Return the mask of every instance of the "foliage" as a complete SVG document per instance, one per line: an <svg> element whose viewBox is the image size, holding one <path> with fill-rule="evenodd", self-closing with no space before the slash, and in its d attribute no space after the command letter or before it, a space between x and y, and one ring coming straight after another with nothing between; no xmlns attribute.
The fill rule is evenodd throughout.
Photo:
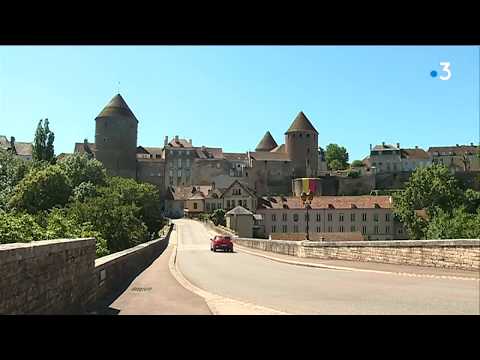
<svg viewBox="0 0 480 360"><path fill-rule="evenodd" d="M225 214L225 210L223 209L216 209L211 215L211 219L216 226L220 225L224 226L226 225Z"/></svg>
<svg viewBox="0 0 480 360"><path fill-rule="evenodd" d="M38 124L36 131L35 136L33 147L33 159L36 161L46 161L52 163L55 161L54 151L54 147L53 143L55 137L53 132L49 128L49 122L47 118L43 124L43 119L41 119Z"/></svg>
<svg viewBox="0 0 480 360"><path fill-rule="evenodd" d="M31 167L31 163L12 154L11 152L0 149L0 209L6 210L8 201L12 195L14 188L23 178L29 171Z"/></svg>
<svg viewBox="0 0 480 360"><path fill-rule="evenodd" d="M480 209L474 214L468 212L462 207L460 208L454 209L452 213L441 210L439 210L434 218L429 222L427 230L427 239L454 239L459 238L476 239L480 238Z"/></svg>
<svg viewBox="0 0 480 360"><path fill-rule="evenodd" d="M440 210L450 215L454 209L462 205L464 201L464 195L456 179L449 171L447 167L435 164L430 167L420 168L413 172L403 191L394 194L394 212L397 217L404 225L411 239L418 239L425 238L427 230L427 220L421 218L416 215L415 210L426 210L428 216L433 219Z"/></svg>
<svg viewBox="0 0 480 360"><path fill-rule="evenodd" d="M480 191L476 191L472 189L467 189L464 194L465 198L464 202L465 204L466 211L470 213L474 213L478 211L479 208L480 210Z"/></svg>
<svg viewBox="0 0 480 360"><path fill-rule="evenodd" d="M361 174L357 171L349 171L347 175L349 177L354 178L358 178L360 175Z"/></svg>
<svg viewBox="0 0 480 360"><path fill-rule="evenodd" d="M35 219L32 215L23 213L7 213L3 211L0 211L0 243L3 244L8 243L27 242L45 239L45 230L36 223Z"/></svg>
<svg viewBox="0 0 480 360"><path fill-rule="evenodd" d="M354 160L351 165L351 167L362 167L366 165L360 160Z"/></svg>
<svg viewBox="0 0 480 360"><path fill-rule="evenodd" d="M325 154L328 169L333 170L345 170L348 166L348 154L346 148L340 146L336 144L329 144L326 149Z"/></svg>
<svg viewBox="0 0 480 360"><path fill-rule="evenodd" d="M65 206L71 193L71 189L68 183L66 176L58 165L51 165L37 172L31 171L17 184L13 192L13 195L9 202L9 206L17 210L24 210L32 214L39 211L51 209L55 206Z"/></svg>
<svg viewBox="0 0 480 360"><path fill-rule="evenodd" d="M73 189L73 190L71 198L72 201L79 201L83 202L84 201L88 198L93 197L97 195L97 190L95 186L90 182L83 182Z"/></svg>
<svg viewBox="0 0 480 360"><path fill-rule="evenodd" d="M78 187L80 184L88 182L95 186L98 185L105 185L106 179L106 172L102 164L97 160L91 159L84 154L79 154L78 153L66 157L59 161L58 164L64 172L68 180L71 187L74 188Z"/></svg>

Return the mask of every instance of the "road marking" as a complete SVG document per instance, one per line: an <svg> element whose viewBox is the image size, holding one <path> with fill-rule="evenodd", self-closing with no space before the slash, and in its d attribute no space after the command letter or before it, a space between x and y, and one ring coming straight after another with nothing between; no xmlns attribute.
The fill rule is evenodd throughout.
<svg viewBox="0 0 480 360"><path fill-rule="evenodd" d="M213 315L289 315L288 313L265 307L225 297L205 291L194 285L186 279L178 268L177 262L176 260L179 241L178 237L180 232L177 225L177 241L171 245L175 247L169 260L169 270L176 280L185 288L203 298Z"/></svg>

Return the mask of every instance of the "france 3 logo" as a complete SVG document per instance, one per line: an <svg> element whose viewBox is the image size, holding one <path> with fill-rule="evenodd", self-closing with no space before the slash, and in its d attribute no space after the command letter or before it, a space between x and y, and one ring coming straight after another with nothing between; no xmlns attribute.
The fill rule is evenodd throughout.
<svg viewBox="0 0 480 360"><path fill-rule="evenodd" d="M440 62L440 65L442 68L441 72L442 71L446 73L445 75L439 76L439 79L445 81L450 79L452 75L450 68L451 65L450 62ZM438 76L438 72L436 70L432 70L430 74L433 77L431 78L435 78Z"/></svg>

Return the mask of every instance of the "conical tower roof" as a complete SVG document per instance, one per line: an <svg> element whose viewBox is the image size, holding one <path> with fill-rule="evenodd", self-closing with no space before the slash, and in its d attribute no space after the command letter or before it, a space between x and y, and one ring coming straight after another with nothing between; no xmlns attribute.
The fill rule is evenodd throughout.
<svg viewBox="0 0 480 360"><path fill-rule="evenodd" d="M302 111L301 110L295 119L292 123L290 127L287 131L286 133L296 131L313 131L318 134L318 132Z"/></svg>
<svg viewBox="0 0 480 360"><path fill-rule="evenodd" d="M269 151L273 149L278 146L274 139L269 131L266 132L266 133L255 149L255 151Z"/></svg>
<svg viewBox="0 0 480 360"><path fill-rule="evenodd" d="M135 116L127 104L120 94L116 94L104 108L97 117L105 117L116 116L120 115L130 117L138 122Z"/></svg>

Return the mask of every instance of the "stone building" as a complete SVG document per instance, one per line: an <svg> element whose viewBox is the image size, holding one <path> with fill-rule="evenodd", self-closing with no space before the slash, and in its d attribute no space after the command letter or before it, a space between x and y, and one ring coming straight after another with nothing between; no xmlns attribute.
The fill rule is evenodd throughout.
<svg viewBox="0 0 480 360"><path fill-rule="evenodd" d="M399 143L394 146L383 142L382 145L377 145L372 149L371 147L369 157L363 160L368 169L374 169L374 173L378 174L383 173L389 173L410 172L414 171L418 168L430 166L432 163L432 158L430 154L417 146L413 149L401 148Z"/></svg>
<svg viewBox="0 0 480 360"><path fill-rule="evenodd" d="M246 238L251 238L253 234L254 222L254 214L250 211L246 209L239 205L229 211L225 214L226 220L226 226L234 231L239 237Z"/></svg>
<svg viewBox="0 0 480 360"><path fill-rule="evenodd" d="M459 172L480 171L480 162L479 147L472 143L469 145L462 145L439 147L429 147L428 152L432 157L434 163L443 164L450 168L452 172Z"/></svg>
<svg viewBox="0 0 480 360"><path fill-rule="evenodd" d="M391 196L318 196L313 198L309 212L309 232L314 239L316 234L321 234L326 238L333 232L337 238L339 233L344 233L347 238L351 237L355 238L358 232L367 240L381 240L406 239L405 229L393 217L392 200ZM288 197L271 196L260 198L257 208L257 214L262 214L263 220L264 232L266 236L273 234L277 237L290 234L306 233L306 209L299 197Z"/></svg>

